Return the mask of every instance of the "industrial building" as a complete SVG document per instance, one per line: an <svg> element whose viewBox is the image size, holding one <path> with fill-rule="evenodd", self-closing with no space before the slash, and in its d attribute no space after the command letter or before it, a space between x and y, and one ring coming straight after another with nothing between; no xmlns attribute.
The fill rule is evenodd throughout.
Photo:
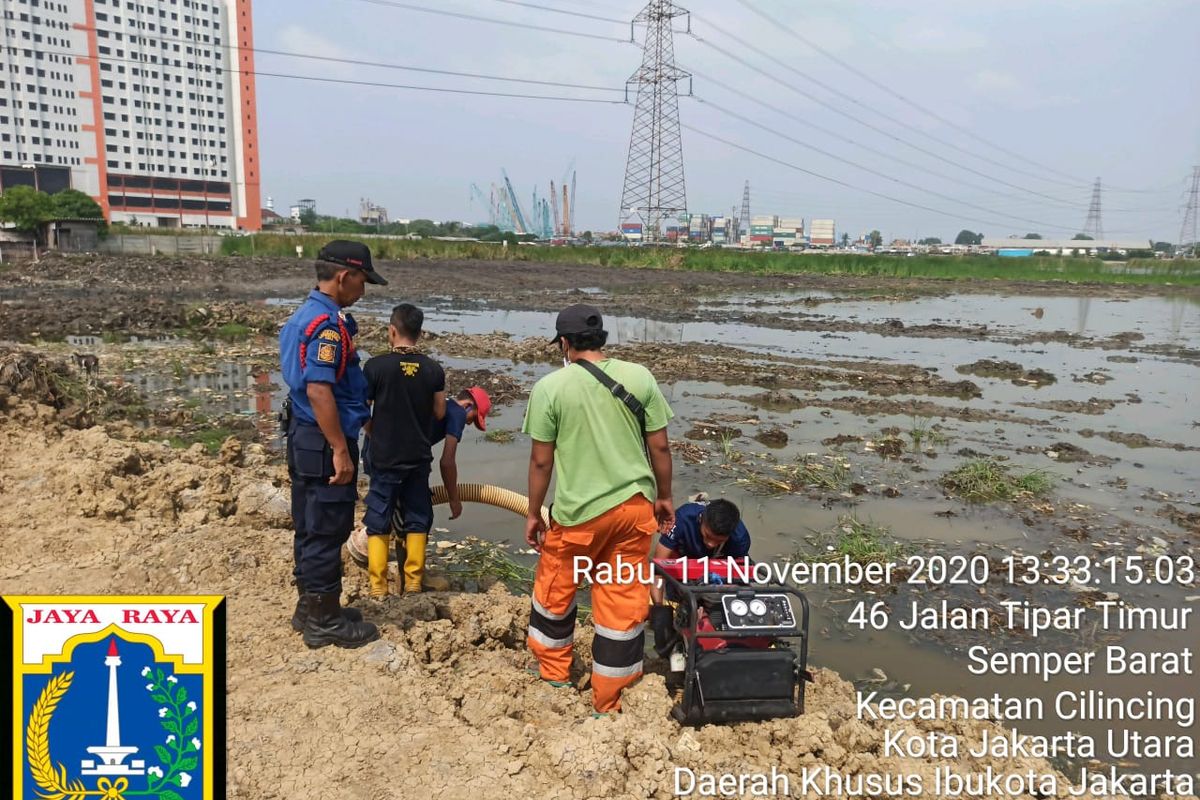
<svg viewBox="0 0 1200 800"><path fill-rule="evenodd" d="M685 244L781 250L800 250L812 247L833 247L835 243L835 224L833 220L812 220L808 231L803 217L781 217L777 215L753 215L749 220L749 224L732 216L689 213L669 221L662 232L665 242L681 246ZM643 237L643 226L637 222L627 222L621 225L621 237L631 243L640 243ZM746 235L740 235L739 227L748 228Z"/></svg>
<svg viewBox="0 0 1200 800"><path fill-rule="evenodd" d="M1002 256L1013 257L1030 256L1043 253L1051 255L1085 255L1094 256L1101 252L1115 252L1123 254L1140 250L1152 250L1153 244L1147 240L1113 240L1107 239L1085 240L1074 240L1007 238L985 238L980 248L984 251L993 251Z"/></svg>
<svg viewBox="0 0 1200 800"><path fill-rule="evenodd" d="M261 227L259 154L256 111L251 0L10 0L3 5L5 33L0 78L0 190L21 184L52 192L70 187L93 196L111 221L162 227L221 227L255 231Z"/></svg>

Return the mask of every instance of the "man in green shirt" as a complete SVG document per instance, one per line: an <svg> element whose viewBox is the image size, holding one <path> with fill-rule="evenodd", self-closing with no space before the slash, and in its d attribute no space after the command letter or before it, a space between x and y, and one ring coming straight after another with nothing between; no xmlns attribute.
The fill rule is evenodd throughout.
<svg viewBox="0 0 1200 800"><path fill-rule="evenodd" d="M529 510L525 540L541 554L536 570L527 642L538 660L540 677L559 686L568 682L576 614L575 593L582 577L591 580L595 634L593 645L593 706L600 714L620 709L620 691L640 677L648 603L649 553L652 535L673 525L672 466L666 426L673 414L650 371L639 365L605 357L602 350L608 338L598 308L581 304L566 308L557 316L555 342L562 352L565 367L539 380L531 394L522 430L533 438L529 469ZM557 480L548 531L537 511L543 504L556 466Z"/></svg>

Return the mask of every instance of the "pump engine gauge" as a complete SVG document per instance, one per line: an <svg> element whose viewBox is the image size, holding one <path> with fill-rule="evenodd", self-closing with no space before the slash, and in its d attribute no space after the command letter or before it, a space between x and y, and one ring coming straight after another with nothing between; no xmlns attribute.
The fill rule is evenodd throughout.
<svg viewBox="0 0 1200 800"><path fill-rule="evenodd" d="M738 599L733 599L730 604L730 610L733 615L738 616L745 616L750 608L745 601Z"/></svg>
<svg viewBox="0 0 1200 800"><path fill-rule="evenodd" d="M766 603L758 599L754 599L749 605L749 610L751 614L761 617L765 615L767 611Z"/></svg>

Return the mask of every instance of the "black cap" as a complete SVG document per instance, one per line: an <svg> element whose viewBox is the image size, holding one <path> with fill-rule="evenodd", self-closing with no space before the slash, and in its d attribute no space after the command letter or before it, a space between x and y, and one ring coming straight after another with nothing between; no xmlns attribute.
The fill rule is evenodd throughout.
<svg viewBox="0 0 1200 800"><path fill-rule="evenodd" d="M564 309L559 313L556 322L556 335L551 339L551 343L557 343L561 336L593 332L598 333L603 331L603 322L601 312L594 306L583 304L575 304Z"/></svg>
<svg viewBox="0 0 1200 800"><path fill-rule="evenodd" d="M334 240L322 247L318 254L318 260L332 263L354 269L359 269L365 273L367 282L376 285L387 285L387 281L373 269L371 254L369 249L365 244L347 240Z"/></svg>

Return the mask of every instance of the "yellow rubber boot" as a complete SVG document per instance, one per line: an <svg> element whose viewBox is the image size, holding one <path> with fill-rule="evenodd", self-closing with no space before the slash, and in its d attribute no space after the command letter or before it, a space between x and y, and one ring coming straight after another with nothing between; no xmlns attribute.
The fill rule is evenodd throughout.
<svg viewBox="0 0 1200 800"><path fill-rule="evenodd" d="M425 565L427 534L421 533L407 533L405 544L406 554L404 564L404 593L417 593L422 591L422 584Z"/></svg>
<svg viewBox="0 0 1200 800"><path fill-rule="evenodd" d="M368 570L370 589L370 598L382 598L388 596L388 576L387 571L388 563L389 541L390 537L386 535L372 535L367 537L368 563Z"/></svg>

